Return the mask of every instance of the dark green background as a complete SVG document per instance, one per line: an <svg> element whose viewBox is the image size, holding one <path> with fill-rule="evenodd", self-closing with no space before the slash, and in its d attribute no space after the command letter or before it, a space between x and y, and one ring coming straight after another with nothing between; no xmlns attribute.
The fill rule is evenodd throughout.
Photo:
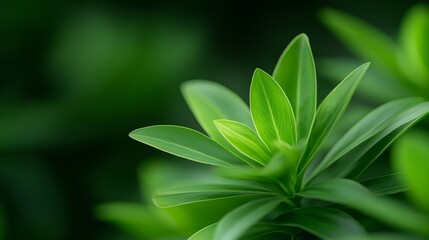
<svg viewBox="0 0 429 240"><path fill-rule="evenodd" d="M42 1L6 0L0 2L0 217L5 221L6 234L0 238L14 239L106 239L109 235L121 236L118 230L93 218L93 209L97 204L117 200L138 201L137 166L145 160L162 154L128 138L128 133L133 129L152 124L177 124L197 127L179 92L180 83L189 79L201 78L223 83L246 99L252 73L258 67L270 72L284 48L293 37L302 32L309 36L317 64L317 58L350 54L321 24L318 18L318 11L325 6L337 8L362 18L395 37L403 12L418 1L284 1L280 4L267 1L256 2L210 1L112 1L98 2L76 1ZM320 78L319 87L322 91L331 87Z"/></svg>

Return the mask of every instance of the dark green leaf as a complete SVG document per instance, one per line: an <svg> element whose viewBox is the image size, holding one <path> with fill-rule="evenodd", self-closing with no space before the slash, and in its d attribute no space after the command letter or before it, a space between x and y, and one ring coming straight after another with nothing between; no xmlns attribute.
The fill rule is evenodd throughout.
<svg viewBox="0 0 429 240"><path fill-rule="evenodd" d="M234 240L238 239L250 228L276 208L281 202L282 198L277 197L273 198L268 198L256 200L247 203L235 209L223 217L218 224L216 231L215 238L217 240Z"/></svg>
<svg viewBox="0 0 429 240"><path fill-rule="evenodd" d="M316 84L316 75L315 66L308 38L305 34L301 34L294 38L287 47L281 56L274 70L273 76L285 92L293 108L297 127L297 140L306 140L308 136L315 114L317 101Z"/></svg>
<svg viewBox="0 0 429 240"><path fill-rule="evenodd" d="M399 181L399 180L402 175L403 174L395 173L393 174L385 175L368 179L360 182L364 185L364 186L370 190L374 195L383 195L394 194L398 193L403 192L409 189L409 187L405 184Z"/></svg>
<svg viewBox="0 0 429 240"><path fill-rule="evenodd" d="M297 195L307 198L321 200L344 205L362 212L363 213L382 221L388 224L401 229L418 233L429 234L429 216L415 210L401 203L385 197L375 197L371 192L361 185L351 180L343 179L334 179L330 180L327 180L321 183L306 187L302 192L297 193Z"/></svg>

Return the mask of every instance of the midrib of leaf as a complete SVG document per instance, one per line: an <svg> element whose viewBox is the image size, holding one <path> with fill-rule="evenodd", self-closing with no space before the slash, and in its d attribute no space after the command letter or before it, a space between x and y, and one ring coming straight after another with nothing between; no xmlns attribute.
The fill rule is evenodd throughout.
<svg viewBox="0 0 429 240"><path fill-rule="evenodd" d="M266 101L270 113L271 119L271 121L274 127L275 133L276 131L277 139L280 141L282 141L282 139L279 133L278 127L277 126L277 122L273 119L275 119L274 116L270 102L269 103L268 98L264 84L261 84L262 89L264 94L264 97Z"/></svg>

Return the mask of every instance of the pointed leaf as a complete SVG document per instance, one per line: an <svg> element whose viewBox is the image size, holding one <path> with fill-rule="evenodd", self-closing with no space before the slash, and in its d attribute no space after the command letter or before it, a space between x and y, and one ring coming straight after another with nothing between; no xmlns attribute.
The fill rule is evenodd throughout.
<svg viewBox="0 0 429 240"><path fill-rule="evenodd" d="M315 66L308 38L305 34L301 34L294 38L287 47L281 56L274 70L273 77L280 85L288 97L293 108L297 127L297 140L306 140L309 134L310 130L315 114L317 101L316 92L316 75Z"/></svg>
<svg viewBox="0 0 429 240"><path fill-rule="evenodd" d="M253 76L250 92L250 97L251 113L254 124L259 136L272 152L276 150L276 143L284 142L292 146L296 144L296 129L294 116L292 107L287 97L279 85L271 76L259 69L256 69Z"/></svg>
<svg viewBox="0 0 429 240"><path fill-rule="evenodd" d="M392 199L380 197L376 197L363 186L351 180L343 179L333 179L331 180L327 180L321 183L309 186L297 194L298 195L306 198L327 201L332 203L341 204L360 211L365 214L375 218L395 227L405 230L418 233L429 234L429 216L428 216Z"/></svg>
<svg viewBox="0 0 429 240"><path fill-rule="evenodd" d="M250 114L249 108L240 97L230 90L219 84L213 82L200 80L195 80L193 81L188 81L182 85L182 92L186 101L199 123L209 136L221 145L227 148L235 150L224 138L212 121L219 119L227 119L240 122L251 128L254 128Z"/></svg>
<svg viewBox="0 0 429 240"><path fill-rule="evenodd" d="M324 170L354 148L388 127L397 116L406 110L418 104L420 99L416 98L408 98L390 102L379 107L369 113L357 123L337 142L335 144L323 159L312 172L310 179Z"/></svg>
<svg viewBox="0 0 429 240"><path fill-rule="evenodd" d="M349 237L366 235L366 232L360 224L349 215L339 210L325 207L324 208L316 207L311 207L307 208L298 208L284 214L278 221L287 226L297 227L309 232L322 239L346 239Z"/></svg>
<svg viewBox="0 0 429 240"><path fill-rule="evenodd" d="M191 236L188 240L214 240L215 232L217 225L217 223L214 223L200 230Z"/></svg>
<svg viewBox="0 0 429 240"><path fill-rule="evenodd" d="M171 154L194 161L206 164L225 167L230 167L241 162L241 160L230 152L206 136L194 130L185 127L165 125L161 125L157 126L153 126L137 129L130 133L130 137L136 140Z"/></svg>
<svg viewBox="0 0 429 240"><path fill-rule="evenodd" d="M410 187L409 195L414 202L423 209L429 212L429 191L427 177L429 170L429 162L428 158L429 154L429 136L427 132L419 131L414 131L407 134L398 141L394 146L392 155L395 165L396 170L403 172L401 180Z"/></svg>
<svg viewBox="0 0 429 240"><path fill-rule="evenodd" d="M336 123L342 115L351 99L353 94L362 78L369 66L369 62L359 67L351 73L335 88L328 95L322 102L318 108L314 122L307 145L307 148L304 153L299 164L298 172L301 174L321 146L326 140Z"/></svg>
<svg viewBox="0 0 429 240"><path fill-rule="evenodd" d="M256 200L245 204L237 208L230 212L222 218L218 224L216 231L215 238L217 240L234 240L238 239L250 228L276 208L282 200L282 198L276 197L274 198L268 198Z"/></svg>
<svg viewBox="0 0 429 240"><path fill-rule="evenodd" d="M390 174L372 178L362 181L361 180L361 184L362 184L375 195L383 195L394 194L398 193L403 192L409 189L409 187L405 184L400 181L402 174L398 173L392 173L394 174Z"/></svg>
<svg viewBox="0 0 429 240"><path fill-rule="evenodd" d="M265 145L254 131L245 125L241 123L233 121L227 120L216 120L215 124L218 129L229 143L233 146L239 151L245 155L251 158L257 162L263 165L267 164L270 159L271 154Z"/></svg>
<svg viewBox="0 0 429 240"><path fill-rule="evenodd" d="M186 204L226 198L250 196L262 197L271 196L276 194L260 186L255 186L255 184L247 184L243 182L239 184L200 184L180 186L162 190L156 193L154 197L154 201L158 207L171 207Z"/></svg>
<svg viewBox="0 0 429 240"><path fill-rule="evenodd" d="M370 61L375 63L399 78L403 77L402 73L398 70L398 68L396 61L396 55L397 45L387 35L359 19L338 10L330 9L324 9L321 14L322 21L340 40L365 61Z"/></svg>

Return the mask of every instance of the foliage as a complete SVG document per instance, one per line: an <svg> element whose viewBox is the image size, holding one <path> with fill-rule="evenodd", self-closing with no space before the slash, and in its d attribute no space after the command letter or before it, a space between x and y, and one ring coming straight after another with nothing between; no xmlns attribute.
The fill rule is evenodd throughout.
<svg viewBox="0 0 429 240"><path fill-rule="evenodd" d="M428 235L429 216L414 209L405 204L382 195L397 193L404 191L404 186L397 183L392 175L382 175L369 179L362 179L362 174L391 143L407 129L429 112L429 103L416 98L409 98L393 101L376 108L351 128L329 149L324 148L327 139L346 109L357 87L368 68L369 64L363 64L352 72L335 88L331 91L317 107L315 67L307 35L301 34L292 41L281 57L272 76L259 69L255 69L250 89L250 108L229 90L215 83L199 80L189 82L183 85L183 93L194 114L208 136L186 127L163 125L145 127L134 131L129 135L136 140L182 158L213 166L222 179L214 179L210 182L195 181L191 184L174 186L160 190L154 195L154 202L159 207L166 208L207 204L215 210L220 200L237 199L242 202L237 206L225 205L228 209L225 214L192 235L189 239L268 239L279 235L296 239L312 235L322 239L349 238L370 239L367 232L375 227L362 226L363 221L356 212L360 212L374 220L377 226L388 226L388 231L401 231L410 236ZM210 215L217 211L207 211L204 215ZM193 222L200 222L196 217Z"/></svg>
<svg viewBox="0 0 429 240"><path fill-rule="evenodd" d="M391 38L381 31L359 19L341 11L326 8L321 15L324 23L345 45L357 55L364 59L374 62L377 67L377 71L373 71L370 77L361 90L361 95L368 99L372 99L376 102L408 96L417 96L429 99L429 50L428 46L429 38L429 7L423 4L413 6L407 13L402 20L397 40ZM423 126L393 145L393 152L392 157L397 171L403 172L402 179L410 188L409 195L419 208L428 210L429 194L426 185L426 178L424 173L429 171L429 167L427 159L428 153L425 147L429 142L428 126L426 121ZM348 71L353 60L341 59L326 59L321 61L325 76L335 78L333 68L339 72Z"/></svg>

